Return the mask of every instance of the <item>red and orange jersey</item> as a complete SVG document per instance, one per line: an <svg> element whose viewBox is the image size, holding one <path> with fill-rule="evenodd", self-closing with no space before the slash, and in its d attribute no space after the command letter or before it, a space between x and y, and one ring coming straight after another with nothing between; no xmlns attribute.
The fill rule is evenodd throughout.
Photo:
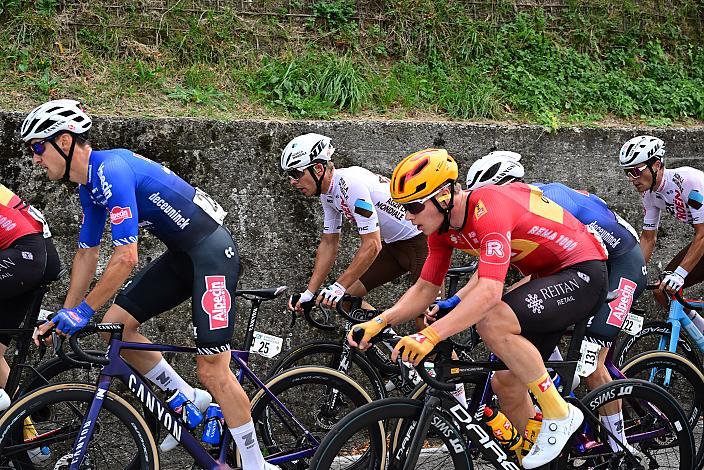
<svg viewBox="0 0 704 470"><path fill-rule="evenodd" d="M429 252L421 276L425 280L440 286L450 265L452 252L455 247L479 258L478 276L504 281L509 265L513 265L525 275L543 276L552 274L577 263L590 260L606 260L606 251L601 241L589 232L585 226L556 203L545 197L539 188L521 183L500 186L488 186L472 191L467 204L464 226L459 230L451 230L443 234L433 233L428 239Z"/></svg>
<svg viewBox="0 0 704 470"><path fill-rule="evenodd" d="M11 245L14 241L23 236L36 233L42 233L43 229L42 223L35 219L28 211L30 206L22 200L4 185L0 184L0 249L5 249Z"/></svg>

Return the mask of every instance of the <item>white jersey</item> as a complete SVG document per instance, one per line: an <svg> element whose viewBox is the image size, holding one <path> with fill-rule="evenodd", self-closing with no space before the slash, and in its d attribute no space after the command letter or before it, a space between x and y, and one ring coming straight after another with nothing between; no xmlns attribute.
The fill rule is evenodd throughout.
<svg viewBox="0 0 704 470"><path fill-rule="evenodd" d="M411 222L405 219L405 210L401 205L393 201L390 194L390 186L388 178L375 174L365 168L354 166L347 168L335 169L328 192L320 196L324 211L324 228L323 233L340 233L344 216L356 226L359 234L373 233L379 229L382 240L387 243L413 238L421 233Z"/></svg>
<svg viewBox="0 0 704 470"><path fill-rule="evenodd" d="M660 220L660 212L664 209L681 221L690 225L704 223L704 172L690 167L683 167L674 169L665 169L660 187L653 191L647 191L641 196L645 212L643 230L657 230Z"/></svg>

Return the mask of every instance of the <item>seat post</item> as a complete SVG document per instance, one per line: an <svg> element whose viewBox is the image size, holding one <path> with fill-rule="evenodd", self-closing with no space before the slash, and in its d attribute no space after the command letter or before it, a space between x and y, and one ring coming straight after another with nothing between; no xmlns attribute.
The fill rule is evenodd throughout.
<svg viewBox="0 0 704 470"><path fill-rule="evenodd" d="M244 350L249 351L253 343L253 338L255 329L260 306L264 299L257 298L253 298L251 301L252 305L251 305L249 321L247 327L244 343Z"/></svg>

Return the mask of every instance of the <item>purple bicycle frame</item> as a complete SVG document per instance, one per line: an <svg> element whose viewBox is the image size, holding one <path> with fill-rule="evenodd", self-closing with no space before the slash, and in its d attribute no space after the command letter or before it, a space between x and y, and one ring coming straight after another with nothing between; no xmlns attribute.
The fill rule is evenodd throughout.
<svg viewBox="0 0 704 470"><path fill-rule="evenodd" d="M159 344L151 344L127 342L112 338L106 356L111 362L101 370L97 383L97 389L88 411L84 417L79 434L74 442L72 463L69 470L79 470L87 449L86 445L91 439L95 424L102 407L104 398L114 377L122 381L138 399L180 443L199 465L207 469L231 469L226 463L226 454L232 438L229 432L223 433L223 440L218 458L214 459L193 435L184 430L181 419L175 415L167 405L159 399L142 375L125 362L119 354L122 349L196 354L196 348ZM270 455L267 461L276 464L305 458L313 455L319 443L297 418L292 414L251 370L247 364L250 352L232 349L231 355L238 368L237 379L241 384L245 376L274 400L278 408L299 427L310 442L310 447L291 453L278 453Z"/></svg>

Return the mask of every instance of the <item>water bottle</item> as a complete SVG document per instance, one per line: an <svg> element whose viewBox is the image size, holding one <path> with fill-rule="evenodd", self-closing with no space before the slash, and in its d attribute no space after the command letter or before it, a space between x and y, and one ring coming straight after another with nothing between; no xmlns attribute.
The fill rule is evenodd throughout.
<svg viewBox="0 0 704 470"><path fill-rule="evenodd" d="M539 411L534 417L529 419L525 429L524 438L522 443L522 447L521 451L519 455L519 459L527 455L535 442L540 431L542 423L543 416Z"/></svg>
<svg viewBox="0 0 704 470"><path fill-rule="evenodd" d="M212 445L218 445L220 442L222 434L224 417L220 407L217 403L211 403L206 412L205 423L202 435L202 441Z"/></svg>
<svg viewBox="0 0 704 470"><path fill-rule="evenodd" d="M487 406L484 408L482 421L490 427L493 433L502 446L511 451L518 449L522 444L523 439L518 431L510 422L506 416L497 409Z"/></svg>
<svg viewBox="0 0 704 470"><path fill-rule="evenodd" d="M187 399L187 398L183 393L176 389L167 400L166 403L175 413L181 417L184 423L189 430L196 428L203 420L203 414L193 402Z"/></svg>
<svg viewBox="0 0 704 470"><path fill-rule="evenodd" d="M38 464L49 458L51 453L49 447L42 446L34 448L28 450L27 453L30 459L33 464ZM23 424L23 440L27 442L37 438L38 434L35 427L29 417L25 417Z"/></svg>

